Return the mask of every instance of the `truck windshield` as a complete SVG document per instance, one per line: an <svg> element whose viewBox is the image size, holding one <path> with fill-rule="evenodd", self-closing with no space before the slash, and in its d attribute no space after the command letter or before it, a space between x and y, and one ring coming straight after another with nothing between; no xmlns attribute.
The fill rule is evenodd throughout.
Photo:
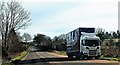
<svg viewBox="0 0 120 65"><path fill-rule="evenodd" d="M85 40L85 46L99 46L99 40Z"/></svg>

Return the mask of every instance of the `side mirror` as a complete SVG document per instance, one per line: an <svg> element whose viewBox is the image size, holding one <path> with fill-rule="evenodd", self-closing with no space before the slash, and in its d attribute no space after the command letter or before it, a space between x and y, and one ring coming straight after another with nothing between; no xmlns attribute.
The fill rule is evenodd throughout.
<svg viewBox="0 0 120 65"><path fill-rule="evenodd" d="M82 43L83 47L85 44Z"/></svg>
<svg viewBox="0 0 120 65"><path fill-rule="evenodd" d="M83 44L83 39L81 43L84 47L85 44Z"/></svg>

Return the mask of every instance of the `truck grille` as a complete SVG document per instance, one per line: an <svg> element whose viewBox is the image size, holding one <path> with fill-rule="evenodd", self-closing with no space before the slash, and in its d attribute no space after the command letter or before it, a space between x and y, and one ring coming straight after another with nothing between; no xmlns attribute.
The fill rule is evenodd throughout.
<svg viewBox="0 0 120 65"><path fill-rule="evenodd" d="M89 50L89 55L96 55L96 50Z"/></svg>

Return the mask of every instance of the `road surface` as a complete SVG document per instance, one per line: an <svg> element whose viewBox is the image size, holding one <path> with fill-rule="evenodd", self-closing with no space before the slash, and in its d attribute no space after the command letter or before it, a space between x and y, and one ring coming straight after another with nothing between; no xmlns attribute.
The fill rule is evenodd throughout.
<svg viewBox="0 0 120 65"><path fill-rule="evenodd" d="M74 60L76 59L70 60L68 59L67 56L60 55L53 53L48 52L39 50L34 47L31 47L31 49L29 53L19 64L20 65L75 65L73 64L78 65L119 65L117 61L113 61L103 60Z"/></svg>

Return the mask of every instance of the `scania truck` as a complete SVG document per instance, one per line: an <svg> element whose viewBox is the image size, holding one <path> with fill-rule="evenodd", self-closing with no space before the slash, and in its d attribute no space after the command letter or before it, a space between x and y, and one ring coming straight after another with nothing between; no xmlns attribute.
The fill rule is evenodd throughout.
<svg viewBox="0 0 120 65"><path fill-rule="evenodd" d="M73 57L77 58L82 59L88 58L87 59L93 58L93 57L97 59L100 57L101 53L101 45L100 47L101 41L100 39L97 35L96 37L95 28L85 28L81 27L79 28L78 28L66 34L66 43L67 41L66 47L66 51L68 58L75 58Z"/></svg>

